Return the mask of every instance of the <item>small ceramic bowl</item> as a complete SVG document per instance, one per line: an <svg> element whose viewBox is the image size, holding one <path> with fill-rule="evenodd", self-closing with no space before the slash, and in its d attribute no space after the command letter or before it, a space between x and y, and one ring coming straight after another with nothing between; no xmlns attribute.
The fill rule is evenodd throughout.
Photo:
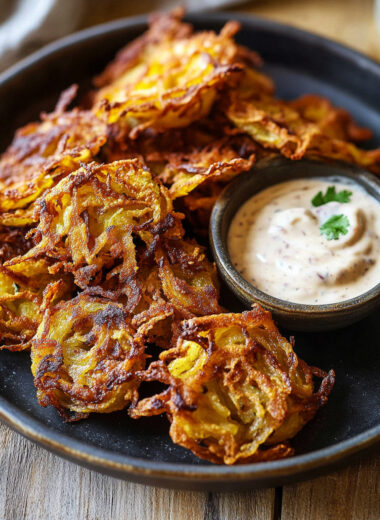
<svg viewBox="0 0 380 520"><path fill-rule="evenodd" d="M380 180L373 175L355 166L341 163L325 163L307 160L291 161L281 157L277 157L263 160L257 163L252 170L239 176L222 192L213 209L210 224L210 237L213 254L220 273L227 285L248 308L255 302L272 312L275 319L282 325L292 330L316 331L340 328L360 320L380 305L380 283L368 291L354 298L333 304L314 305L294 303L274 297L254 287L234 268L230 259L227 244L227 235L230 224L236 212L244 202L258 192L272 185L292 179L314 177L344 177L356 182L380 202Z"/></svg>

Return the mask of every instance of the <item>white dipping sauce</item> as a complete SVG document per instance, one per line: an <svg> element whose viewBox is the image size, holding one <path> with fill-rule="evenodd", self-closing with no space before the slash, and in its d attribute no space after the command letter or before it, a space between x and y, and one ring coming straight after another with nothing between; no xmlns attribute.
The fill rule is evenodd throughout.
<svg viewBox="0 0 380 520"><path fill-rule="evenodd" d="M256 194L241 207L233 218L228 235L228 249L233 264L246 280L263 292L287 301L305 304L323 304L340 302L362 294L380 282L380 203L357 184L340 177L321 179L317 178L292 180L272 186ZM320 232L320 227L333 215L343 215L349 219L347 234L340 234L338 239L329 240ZM320 190L324 195L329 186L335 186L337 192L348 189L352 194L348 203L331 202L315 207L311 204L312 199Z"/></svg>

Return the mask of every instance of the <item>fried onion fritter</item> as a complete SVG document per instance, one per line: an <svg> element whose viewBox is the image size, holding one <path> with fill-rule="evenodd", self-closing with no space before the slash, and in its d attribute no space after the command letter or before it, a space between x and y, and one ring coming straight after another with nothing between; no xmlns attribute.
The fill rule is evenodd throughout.
<svg viewBox="0 0 380 520"><path fill-rule="evenodd" d="M121 304L84 295L80 295L72 300L47 308L37 332L32 342L32 371L39 401L42 406L53 405L65 419L73 421L86 417L90 412L107 413L121 409L136 399L138 383L135 373L143 368L145 363L144 346L137 336L128 316Z"/></svg>
<svg viewBox="0 0 380 520"><path fill-rule="evenodd" d="M140 297L135 306L131 311L133 315L132 323L138 330L139 335L148 343L157 345L163 348L167 348L178 325L183 319L210 314L223 311L218 302L219 298L218 282L215 266L207 259L204 247L200 246L194 240L180 239L161 239L151 256L143 260L138 253L138 263L137 283L140 290Z"/></svg>
<svg viewBox="0 0 380 520"><path fill-rule="evenodd" d="M214 139L210 143L199 147L193 145L190 149L167 154L165 167L158 177L169 187L169 192L173 200L187 195L205 182L222 182L226 183L238 174L250 170L255 160L255 147L252 141L243 136L222 137L219 141ZM152 157L147 156L148 163Z"/></svg>
<svg viewBox="0 0 380 520"><path fill-rule="evenodd" d="M218 114L213 114L209 117L182 129L171 129L164 133L154 132L143 132L136 140L131 140L122 133L111 131L107 143L102 152L102 157L108 162L136 157L140 157L151 170L155 178L160 179L169 190L170 196L173 200L184 197L206 182L219 183L226 183L237 175L250 169L255 161L258 147L248 135L237 133L228 120Z"/></svg>
<svg viewBox="0 0 380 520"><path fill-rule="evenodd" d="M247 133L258 143L265 148L277 150L290 159L297 160L305 156L336 160L346 162L353 163L368 169L380 175L380 149L370 150L364 150L357 147L354 143L338 138L334 135L345 132L348 136L350 131L360 133L356 126L354 131L350 120L344 131L340 128L338 133L337 128L322 119L315 121L304 119L294 107L297 103L289 103L269 97L246 100L234 99L228 107L226 113L232 122L241 130Z"/></svg>
<svg viewBox="0 0 380 520"><path fill-rule="evenodd" d="M318 125L319 130L325 135L333 139L356 142L367 140L371 138L372 133L369 129L358 126L347 111L341 108L334 107L331 102L322 96L312 95L305 95L289 102L289 106L298 111L302 118Z"/></svg>
<svg viewBox="0 0 380 520"><path fill-rule="evenodd" d="M137 54L133 51L131 60L125 59L128 50L117 59L112 68L105 72L105 77L114 77L113 81L102 88L95 94L94 110L98 117L103 118L111 125L116 123L126 130L130 138L134 139L146 128L162 131L166 129L184 127L208 114L221 89L236 81L242 68L238 62L239 50L233 39L233 35L239 29L238 24L231 22L218 34L211 31L188 35L188 31L174 31L174 38L171 29L167 35L155 40L155 45L142 44ZM151 28L146 37L148 42L152 33L156 34L155 23L161 23L159 19L153 20ZM118 68L118 60L122 62L122 66ZM122 75L114 74L116 69Z"/></svg>
<svg viewBox="0 0 380 520"><path fill-rule="evenodd" d="M153 362L143 376L144 380L159 380L169 386L161 394L141 400L130 412L133 418L160 414L166 412L171 422L170 434L173 441L193 451L196 455L216 463L230 464L273 459L291 455L293 451L285 442L296 434L326 401L334 382L333 370L326 374L309 366L297 357L290 343L280 335L269 314L257 305L252 310L241 314L221 314L187 320L181 323L176 346L161 353L159 361ZM323 378L319 390L314 392L313 375Z"/></svg>
<svg viewBox="0 0 380 520"><path fill-rule="evenodd" d="M31 339L34 335L42 318L42 306L44 293L49 293L49 285L58 281L55 291L56 300L70 297L73 291L73 286L70 277L66 275L59 280L48 272L48 265L45 259L35 260L29 260L25 261L21 260L11 266L0 265L0 337L1 347L10 350L23 350L29 348Z"/></svg>
<svg viewBox="0 0 380 520"><path fill-rule="evenodd" d="M218 284L215 266L207 260L204 249L193 240L164 240L156 252L156 260L159 266L159 275L165 297L180 313L183 317L207 315L223 311L218 302L219 293L217 289Z"/></svg>
<svg viewBox="0 0 380 520"><path fill-rule="evenodd" d="M210 182L205 182L198 188L179 201L181 210L186 216L186 222L194 231L195 235L199 237L208 238L210 217L214 204L226 185L225 183L217 183L212 181Z"/></svg>
<svg viewBox="0 0 380 520"><path fill-rule="evenodd" d="M16 256L22 256L34 246L33 241L29 238L25 238L31 228L27 227L21 228L23 227L0 226L0 265Z"/></svg>
<svg viewBox="0 0 380 520"><path fill-rule="evenodd" d="M29 124L18 130L12 143L4 153L0 161L0 211L8 212L26 207L42 193L53 186L58 179L78 169L81 164L89 162L97 155L101 147L106 141L106 126L91 111L84 111L76 108L69 112L65 112L65 106L75 94L75 87L63 93L54 112L50 114L42 114L41 122Z"/></svg>
<svg viewBox="0 0 380 520"><path fill-rule="evenodd" d="M33 246L33 241L28 235L29 228L15 228L2 226L0 232L0 349L17 350L23 350L29 348L31 339L36 331L39 323L42 319L41 308L44 293L48 285L57 282L57 278L48 271L49 265L46 259L31 260L27 261L20 260ZM60 281L56 297L64 298L71 295L73 285L69 276L65 275ZM10 267L9 262L13 260L14 264Z"/></svg>
<svg viewBox="0 0 380 520"><path fill-rule="evenodd" d="M7 348L11 350L20 350L27 348L29 340L34 336L38 326L38 321L39 309L43 299L25 283L21 282L20 277L0 266L0 324L1 348Z"/></svg>
<svg viewBox="0 0 380 520"><path fill-rule="evenodd" d="M118 276L119 287L127 287L132 300L135 296L134 290L137 267L134 240L139 239L149 248L160 235L176 236L182 230L179 219L173 214L171 201L165 189L153 180L149 172L136 160L114 162L107 165L89 164L63 179L40 200L38 209L39 223L34 232L34 238L37 244L25 255L24 259L46 257L55 262L55 270L63 269L74 274L76 284L83 289L96 284L104 269L110 270L107 277ZM9 265L19 260L14 258Z"/></svg>
<svg viewBox="0 0 380 520"><path fill-rule="evenodd" d="M103 87L112 83L117 80L128 70L139 65L144 65L150 54L157 44L165 42L168 43L172 41L190 36L193 31L192 26L183 22L184 9L179 7L165 14L155 13L150 16L150 22L149 29L141 36L129 43L122 49L117 54L114 60L108 64L104 71L93 80L96 87Z"/></svg>

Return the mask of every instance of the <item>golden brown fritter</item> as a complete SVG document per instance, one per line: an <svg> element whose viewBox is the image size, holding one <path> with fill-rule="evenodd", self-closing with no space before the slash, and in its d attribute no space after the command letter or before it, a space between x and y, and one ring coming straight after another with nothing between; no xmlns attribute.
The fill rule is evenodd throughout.
<svg viewBox="0 0 380 520"><path fill-rule="evenodd" d="M193 240L163 238L157 242L157 247L152 251L152 255L144 256L138 250L137 261L138 266L137 279L137 284L139 288L139 298L131 311L133 315L132 323L138 330L139 335L149 343L155 344L163 348L168 348L173 334L176 330L178 324L184 319L223 311L218 302L219 298L218 282L215 266L207 258L204 247L200 246Z"/></svg>
<svg viewBox="0 0 380 520"><path fill-rule="evenodd" d="M30 260L25 261L21 259L34 245L32 239L28 236L29 228L0 226L0 349L6 348L10 350L23 350L29 348L29 342L35 333L42 318L41 309L43 295L49 284L57 281L57 277L49 273L49 264L46 259ZM65 275L61 281L57 293L57 297L62 298L69 297L73 290L73 285L69 275ZM8 265L10 261L14 261L13 266Z"/></svg>
<svg viewBox="0 0 380 520"><path fill-rule="evenodd" d="M217 277L215 266L206 259L204 248L193 241L163 239L155 254L156 259L159 269L159 276L166 299L184 316L194 315L199 316L221 312L222 309L218 303Z"/></svg>
<svg viewBox="0 0 380 520"><path fill-rule="evenodd" d="M36 246L27 253L24 258L37 258L46 257L53 261L55 272L61 269L74 274L76 284L83 289L97 285L107 269L108 278L117 277L119 290L125 289L133 302L136 297L136 274L138 267L136 261L135 242L138 238L149 249L161 235L176 236L182 232L180 221L172 211L171 201L165 189L153 180L149 172L136 160L115 162L107 165L91 163L63 179L43 197L39 201L38 210L39 224L34 232Z"/></svg>
<svg viewBox="0 0 380 520"><path fill-rule="evenodd" d="M155 160L163 163L163 167L158 176L169 189L169 193L173 200L187 195L205 182L220 183L226 183L238 174L250 169L255 161L256 148L251 139L243 135L224 136L217 139L215 135L196 134L195 130L187 133L186 142L183 147L176 147L175 151L162 151L162 147L158 147L158 152L145 155L148 165Z"/></svg>
<svg viewBox="0 0 380 520"><path fill-rule="evenodd" d="M294 436L326 401L334 382L334 372L327 374L308 366L296 356L290 343L280 335L271 318L270 314L256 305L253 310L242 314L222 314L192 319L182 322L176 346L161 353L159 361L153 362L143 376L145 380L158 380L168 385L168 389L159 394L141 401L130 411L133 417L149 416L166 412L171 422L170 433L173 441L191 450L197 455L213 462L230 464L274 459L290 455L294 451L284 442ZM318 391L314 391L313 374L324 378Z"/></svg>
<svg viewBox="0 0 380 520"><path fill-rule="evenodd" d="M11 350L20 350L27 348L29 340L34 336L38 326L38 321L39 309L42 302L42 295L38 293L35 287L29 287L27 282L30 281L0 266L0 340L2 348L7 348Z"/></svg>
<svg viewBox="0 0 380 520"><path fill-rule="evenodd" d="M98 87L103 87L117 80L126 72L133 67L144 64L149 57L150 52L154 49L156 45L165 42L169 43L175 40L188 37L193 31L192 26L183 22L184 8L177 8L167 13L155 13L150 16L150 25L148 30L141 36L129 43L122 49L117 54L114 60L110 63L100 75L95 78L94 83Z"/></svg>
<svg viewBox="0 0 380 520"><path fill-rule="evenodd" d="M198 188L182 199L181 199L176 203L186 216L185 220L187 224L193 231L196 237L208 238L209 230L209 222L212 210L216 201L225 187L225 183L212 182L205 182Z"/></svg>
<svg viewBox="0 0 380 520"><path fill-rule="evenodd" d="M49 265L45 259L33 260L20 260L9 266L0 265L0 348L6 348L10 350L23 350L29 348L31 339L34 335L42 318L42 310L43 296L49 294L49 285L59 281L55 288L55 300L69 298L74 290L72 281L69 275L58 278L48 272Z"/></svg>
<svg viewBox="0 0 380 520"><path fill-rule="evenodd" d="M128 59L128 50L116 59L115 63L103 75L108 83L96 93L94 101L94 112L110 124L116 124L124 129L130 138L134 139L146 128L162 131L166 129L183 127L208 115L220 90L236 81L242 68L239 62L239 50L233 39L233 35L238 29L238 24L232 22L226 25L219 35L211 31L188 35L189 31L173 29L173 24L167 23L169 30L159 38L153 37L158 31L153 25L162 23L162 18L154 20L150 30L131 53L133 58Z"/></svg>
<svg viewBox="0 0 380 520"><path fill-rule="evenodd" d="M237 132L228 120L216 113L205 119L182 129L171 129L164 133L152 132L142 132L137 139L131 140L122 133L110 131L108 142L102 152L102 156L106 162L127 158L140 157L151 170L155 178L159 178L169 190L170 196L173 200L184 197L206 183L226 183L238 174L250 169L255 161L258 147L248 135Z"/></svg>
<svg viewBox="0 0 380 520"><path fill-rule="evenodd" d="M326 122L326 115L319 120L306 119L302 117L300 113L305 108L300 102L301 108L300 112L296 110L297 103L286 102L265 96L254 99L246 99L242 100L233 95L232 100L226 111L227 116L239 129L251 136L253 140L265 148L273 150L277 150L287 157L294 160L300 159L305 156L337 160L357 164L380 175L380 149L371 150L367 151L359 148L351 142L343 140L335 135L344 135L352 138L352 134L358 133L360 138L366 131L355 126L350 119L338 127Z"/></svg>
<svg viewBox="0 0 380 520"><path fill-rule="evenodd" d="M133 315L133 324L138 328L139 334L145 338L148 343L152 343L168 349L174 331L183 319L221 312L223 308L218 304L219 295L217 275L215 265L210 262L206 255L205 248L197 244L195 240L190 240L182 238L172 239L163 238L158 241L154 250L150 251L148 256L143 256L139 250L137 257L138 270L137 275L137 283L140 290L139 298L135 306L131 311Z"/></svg>
<svg viewBox="0 0 380 520"><path fill-rule="evenodd" d="M155 178L159 178L169 190L170 196L179 210L184 212L195 234L203 237L207 236L209 219L211 211L217 197L229 181L239 174L250 169L256 160L268 154L247 135L236 130L225 117L218 113L212 113L209 117L182 129L172 129L163 133L143 131L136 140L131 140L120 131L110 131L107 145L103 148L102 157L106 162L129 158L138 157L147 164Z"/></svg>
<svg viewBox="0 0 380 520"><path fill-rule="evenodd" d="M304 120L315 123L323 134L333 139L337 139L356 142L367 140L371 138L372 133L369 129L358 126L347 111L341 108L334 107L331 102L322 96L314 95L305 95L289 102L289 106L297 110Z"/></svg>
<svg viewBox="0 0 380 520"><path fill-rule="evenodd" d="M65 106L75 94L75 87L63 93L54 112L50 114L42 114L42 121L37 123L31 123L18 130L12 143L2 156L0 163L0 212L8 212L24 208L37 199L39 195L52 186L61 178L77 169L81 164L90 162L98 153L101 147L106 141L106 126L92 112L80 110L76 108L70 112L65 112ZM18 225L9 221L7 225ZM25 221L19 225L26 225ZM18 215L23 215L19 210Z"/></svg>
<svg viewBox="0 0 380 520"><path fill-rule="evenodd" d="M56 407L60 414L68 420L75 420L85 417L91 412L106 413L121 409L136 399L138 383L135 372L142 369L145 363L144 346L136 335L129 318L122 305L103 299L80 295L75 299L47 308L44 314L42 322L32 342L32 370L40 404L44 406L52 405Z"/></svg>

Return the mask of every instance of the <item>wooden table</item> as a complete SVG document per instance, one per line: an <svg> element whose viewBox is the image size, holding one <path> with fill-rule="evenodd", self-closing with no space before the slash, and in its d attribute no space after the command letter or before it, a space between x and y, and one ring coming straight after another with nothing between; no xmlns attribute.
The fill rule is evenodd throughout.
<svg viewBox="0 0 380 520"><path fill-rule="evenodd" d="M244 520L380 520L380 456L367 457L347 468L318 479L276 489L256 490L243 493L222 494L164 490L129 483L106 477L63 460L34 445L0 424L0 520ZM241 11L253 13L319 33L347 44L380 60L380 36L374 28L372 0L268 0L248 3L242 6ZM131 14L133 2L113 0L105 6L100 1L91 3L90 15L83 22L84 26ZM154 2L141 1L141 10L148 9Z"/></svg>

